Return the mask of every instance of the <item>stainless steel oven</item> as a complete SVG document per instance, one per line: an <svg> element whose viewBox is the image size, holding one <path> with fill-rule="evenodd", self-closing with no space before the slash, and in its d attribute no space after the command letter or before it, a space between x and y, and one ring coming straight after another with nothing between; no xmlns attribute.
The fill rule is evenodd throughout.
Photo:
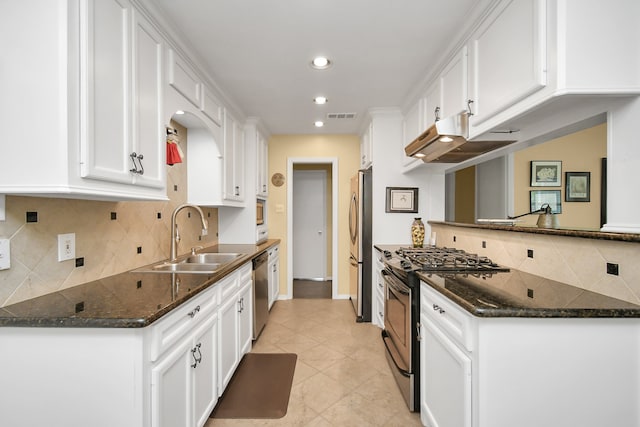
<svg viewBox="0 0 640 427"><path fill-rule="evenodd" d="M386 350L386 356L394 377L410 410L419 411L419 376L418 372L419 366L419 348L416 340L417 332L417 324L419 315L417 294L419 290L417 279L414 274L396 276L390 268L383 270L385 299L384 328L382 335Z"/></svg>

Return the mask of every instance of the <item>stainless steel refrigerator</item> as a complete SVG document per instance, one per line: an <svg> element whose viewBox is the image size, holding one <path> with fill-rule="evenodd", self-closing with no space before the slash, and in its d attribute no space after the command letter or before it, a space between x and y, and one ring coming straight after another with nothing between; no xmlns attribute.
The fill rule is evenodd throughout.
<svg viewBox="0 0 640 427"><path fill-rule="evenodd" d="M372 173L371 168L365 170L360 170L351 180L351 195L349 211L350 251L350 299L353 303L357 322L370 322L372 305L372 181Z"/></svg>

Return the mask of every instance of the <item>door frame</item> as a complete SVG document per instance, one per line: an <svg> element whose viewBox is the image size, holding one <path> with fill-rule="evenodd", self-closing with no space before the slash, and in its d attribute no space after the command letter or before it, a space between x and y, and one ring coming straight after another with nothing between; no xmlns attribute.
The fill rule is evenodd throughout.
<svg viewBox="0 0 640 427"><path fill-rule="evenodd" d="M287 176L293 178L293 168L295 164L332 164L331 168L332 188L331 192L332 208L332 230L331 261L332 271L331 275L332 285L332 299L337 299L338 279L338 251L337 247L338 235L338 158L334 157L291 157L287 159ZM291 181L287 186L287 289L286 299L291 299L293 295L293 254L293 208L292 204L293 192L293 184Z"/></svg>

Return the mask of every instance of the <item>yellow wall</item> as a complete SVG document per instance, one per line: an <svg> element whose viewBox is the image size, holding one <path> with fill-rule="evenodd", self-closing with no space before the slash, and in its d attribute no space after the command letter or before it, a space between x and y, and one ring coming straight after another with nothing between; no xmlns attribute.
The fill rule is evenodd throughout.
<svg viewBox="0 0 640 427"><path fill-rule="evenodd" d="M475 223L475 165L467 168L460 170L455 173L455 222L468 223Z"/></svg>
<svg viewBox="0 0 640 427"><path fill-rule="evenodd" d="M514 214L530 212L530 190L561 190L562 213L558 217L560 227L568 227L576 229L600 229L601 183L601 158L606 157L606 123L593 127L516 152L514 156ZM531 160L562 160L562 182L560 187L530 187L530 164ZM590 202L565 202L565 172L590 172ZM538 215L530 215L523 217L523 225L535 225Z"/></svg>
<svg viewBox="0 0 640 427"><path fill-rule="evenodd" d="M331 177L337 181L338 191L338 231L337 253L338 262L337 273L338 295L345 296L349 294L349 262L348 211L350 192L350 178L357 172L360 162L359 139L356 135L275 135L270 138L268 150L269 156L269 178L275 173L282 173L285 177L285 183L280 187L276 187L269 181L268 217L269 238L281 238L280 265L280 291L282 295L286 294L288 281L287 273L289 261L286 256L288 251L287 242L287 190L291 177L287 176L288 158L321 158L334 157L338 159L338 175Z"/></svg>

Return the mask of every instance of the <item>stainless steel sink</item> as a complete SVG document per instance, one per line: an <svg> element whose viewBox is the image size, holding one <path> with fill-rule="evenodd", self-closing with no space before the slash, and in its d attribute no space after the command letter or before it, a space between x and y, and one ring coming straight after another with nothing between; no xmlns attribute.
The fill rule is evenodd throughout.
<svg viewBox="0 0 640 427"><path fill-rule="evenodd" d="M226 265L240 257L246 255L242 253L203 253L189 256L176 262L163 261L158 263L132 270L135 273L177 273L200 274L212 274L216 272Z"/></svg>
<svg viewBox="0 0 640 427"><path fill-rule="evenodd" d="M201 264L218 263L223 264L231 262L235 260L239 257L245 255L241 253L202 253L200 254L191 255L182 262L193 264Z"/></svg>

